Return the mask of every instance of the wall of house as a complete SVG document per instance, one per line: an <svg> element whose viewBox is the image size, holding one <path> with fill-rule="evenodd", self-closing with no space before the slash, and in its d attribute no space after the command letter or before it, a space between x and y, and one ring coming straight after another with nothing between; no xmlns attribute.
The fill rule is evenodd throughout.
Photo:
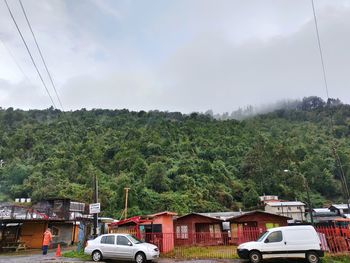
<svg viewBox="0 0 350 263"><path fill-rule="evenodd" d="M173 216L169 215L159 215L161 216L156 216L153 221L153 224L161 224L162 226L162 232L161 251L164 252L168 252L173 250L174 246L174 240L173 235L174 231Z"/></svg>
<svg viewBox="0 0 350 263"><path fill-rule="evenodd" d="M222 242L222 237L210 235L209 230L209 225L211 224L215 225L216 224L221 224L221 222L217 220L196 215L191 215L186 217L180 218L174 221L175 245L183 245L198 244L202 243L206 245L216 245ZM183 233L178 233L176 227L187 226L188 230L188 235L184 235ZM196 224L201 226L199 228L203 230L208 228L208 232L206 233L202 231L200 233L196 233ZM223 228L220 226L221 230Z"/></svg>
<svg viewBox="0 0 350 263"><path fill-rule="evenodd" d="M305 220L305 206L274 206L266 205L265 207L265 211L271 213L279 215L281 215L293 218L294 220L303 221Z"/></svg>
<svg viewBox="0 0 350 263"><path fill-rule="evenodd" d="M53 236L53 238L52 243L56 245L56 244L65 245L70 245L72 240L73 226L73 224L71 223L52 223L51 225L51 229Z"/></svg>
<svg viewBox="0 0 350 263"><path fill-rule="evenodd" d="M267 228L275 227L280 226L284 226L288 225L287 219L282 218L277 216L260 213L256 213L258 214L253 214L241 217L233 220L232 223L241 224L244 226L253 227L252 222L255 222L255 227L257 227L263 230Z"/></svg>
<svg viewBox="0 0 350 263"><path fill-rule="evenodd" d="M153 224L161 224L162 226L162 232L165 233L172 233L174 232L173 217L174 216L168 215L162 215L160 216L156 216L153 220Z"/></svg>
<svg viewBox="0 0 350 263"><path fill-rule="evenodd" d="M47 227L47 222L24 222L21 227L20 234L20 241L25 242L26 246L30 248L41 248L42 246L43 239L43 235Z"/></svg>
<svg viewBox="0 0 350 263"><path fill-rule="evenodd" d="M72 238L74 242L75 243L76 243L80 240L78 238L79 228L79 224L76 224L74 225L75 231L73 230L72 234Z"/></svg>

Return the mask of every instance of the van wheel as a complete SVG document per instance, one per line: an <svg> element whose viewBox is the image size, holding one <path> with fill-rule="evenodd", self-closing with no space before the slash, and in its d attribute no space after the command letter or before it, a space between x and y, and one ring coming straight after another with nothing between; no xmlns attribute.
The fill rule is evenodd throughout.
<svg viewBox="0 0 350 263"><path fill-rule="evenodd" d="M316 252L311 251L311 252L306 253L306 256L307 262L312 263L319 263L320 261L319 257Z"/></svg>
<svg viewBox="0 0 350 263"><path fill-rule="evenodd" d="M95 262L101 261L103 257L102 256L101 252L97 250L95 250L94 252L93 250L92 256L92 260Z"/></svg>
<svg viewBox="0 0 350 263"><path fill-rule="evenodd" d="M249 255L250 262L253 263L257 263L261 262L262 258L261 253L257 251L252 251Z"/></svg>

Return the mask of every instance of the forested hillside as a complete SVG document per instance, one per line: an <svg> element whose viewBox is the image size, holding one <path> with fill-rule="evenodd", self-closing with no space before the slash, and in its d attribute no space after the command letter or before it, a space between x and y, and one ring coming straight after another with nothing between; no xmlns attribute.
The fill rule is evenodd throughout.
<svg viewBox="0 0 350 263"><path fill-rule="evenodd" d="M22 111L9 108L0 110L0 159L5 160L0 172L0 200L5 201L20 197L30 197L34 200L55 197L65 197L87 202L92 201L92 183L94 174L98 175L100 196L104 215L118 217L124 204L123 187L130 187L129 198L129 214L149 213L165 210L175 211L179 213L247 209L255 206L259 194L275 194L286 199L305 200L302 174L306 177L312 192L313 205L321 206L332 201L344 201L339 173L331 147L334 139L347 177L350 182L350 107L333 100L328 104L314 96L300 102L295 109L285 109L243 120L217 120L208 115L194 113L190 115L157 111L145 112L131 112L127 110L82 110L63 113L55 109ZM329 115L332 110L334 118L334 133L331 132Z"/></svg>

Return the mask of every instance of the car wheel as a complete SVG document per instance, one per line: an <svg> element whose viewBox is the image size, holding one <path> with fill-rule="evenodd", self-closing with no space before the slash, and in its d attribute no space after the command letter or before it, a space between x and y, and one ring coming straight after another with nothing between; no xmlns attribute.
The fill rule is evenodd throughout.
<svg viewBox="0 0 350 263"><path fill-rule="evenodd" d="M140 252L138 252L135 257L135 262L138 263L145 263L146 261L146 257L144 253Z"/></svg>
<svg viewBox="0 0 350 263"><path fill-rule="evenodd" d="M257 263L261 262L262 257L260 252L256 251L252 251L249 255L249 259L251 263Z"/></svg>
<svg viewBox="0 0 350 263"><path fill-rule="evenodd" d="M311 252L313 251L309 252L306 255L307 262L312 263L319 263L320 261L319 257L316 252Z"/></svg>
<svg viewBox="0 0 350 263"><path fill-rule="evenodd" d="M101 261L103 257L102 256L101 252L96 250L97 251L93 251L92 256L92 260L95 262Z"/></svg>

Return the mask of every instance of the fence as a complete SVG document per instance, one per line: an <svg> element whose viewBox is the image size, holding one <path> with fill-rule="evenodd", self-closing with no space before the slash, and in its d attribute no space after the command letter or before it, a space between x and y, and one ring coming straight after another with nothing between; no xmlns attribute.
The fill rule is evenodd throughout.
<svg viewBox="0 0 350 263"><path fill-rule="evenodd" d="M320 227L316 227L316 229L319 234L320 239L321 241L322 249L331 253L345 253L350 251L350 229L347 227L332 227L318 226Z"/></svg>
<svg viewBox="0 0 350 263"><path fill-rule="evenodd" d="M162 253L169 256L187 258L233 258L236 254L236 246L242 243L257 240L258 238L265 230L260 228L250 227L244 227L237 231L233 237L229 232L223 232L177 233L145 233L141 234L140 238L145 241L157 245ZM337 227L315 227L320 237L322 249L330 253L345 253L350 252L350 232L349 228Z"/></svg>

